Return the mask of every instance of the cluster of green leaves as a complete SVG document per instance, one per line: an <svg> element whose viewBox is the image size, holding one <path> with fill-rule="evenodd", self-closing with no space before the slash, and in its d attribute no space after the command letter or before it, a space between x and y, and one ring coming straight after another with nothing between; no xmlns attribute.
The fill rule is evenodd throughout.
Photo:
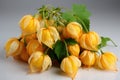
<svg viewBox="0 0 120 80"><path fill-rule="evenodd" d="M53 48L53 50L55 54L56 55L59 62L61 62L63 58L68 56L68 53L66 43L64 41L58 40L55 44Z"/></svg>
<svg viewBox="0 0 120 80"><path fill-rule="evenodd" d="M107 42L110 41L112 42L115 47L117 47L117 45L113 42L111 38L107 37L105 37L101 36L101 42L98 46L98 49L100 49L107 46Z"/></svg>
<svg viewBox="0 0 120 80"><path fill-rule="evenodd" d="M72 6L72 10L64 12L62 15L62 16L66 21L67 19L67 23L66 24L70 22L75 21L81 24L82 26L84 31L87 32L90 30L90 18L89 20L90 15L91 15L89 11L87 10L85 5L75 4Z"/></svg>
<svg viewBox="0 0 120 80"><path fill-rule="evenodd" d="M53 49L49 49L48 54L49 52L49 55L52 59L53 61L54 59L57 60L60 64L63 59L64 58L68 56L69 56L68 48L66 47L69 45L73 45L78 43L73 39L70 38L68 39L63 40L65 41L59 40L53 45Z"/></svg>

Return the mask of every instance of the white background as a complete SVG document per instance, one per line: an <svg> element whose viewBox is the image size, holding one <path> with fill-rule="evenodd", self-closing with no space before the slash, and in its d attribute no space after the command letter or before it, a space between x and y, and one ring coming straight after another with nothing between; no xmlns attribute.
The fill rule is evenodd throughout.
<svg viewBox="0 0 120 80"><path fill-rule="evenodd" d="M118 56L118 60L117 65L119 70L120 66L120 59L119 61L120 55L120 8L120 1L118 0L0 0L0 80L69 80L71 79L67 77L62 75L60 69L54 67L49 70L44 72L45 73L32 74L28 74L28 65L14 60L11 57L7 59L5 58L5 54L4 47L5 43L9 38L14 37L18 37L21 33L20 34L20 29L18 23L22 16L28 14L32 14L37 11L35 10L40 7L44 4L50 4L56 6L61 6L66 8L70 8L73 3L85 4L89 10L92 14L91 19L90 17L91 23L91 30L93 30L97 32L102 36L107 36L111 38L118 46L119 47L113 47L111 43L108 43L111 45L108 47L104 48L104 51L110 51L114 53ZM77 75L76 76L75 80L120 80L120 71L116 72L107 71L103 71L94 69L82 69L80 68Z"/></svg>

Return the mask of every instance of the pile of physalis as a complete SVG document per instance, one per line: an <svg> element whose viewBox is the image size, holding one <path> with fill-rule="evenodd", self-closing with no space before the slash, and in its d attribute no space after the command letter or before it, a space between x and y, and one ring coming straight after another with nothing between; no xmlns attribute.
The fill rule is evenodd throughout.
<svg viewBox="0 0 120 80"><path fill-rule="evenodd" d="M37 10L37 12L33 15L27 15L23 16L19 23L20 29L21 29L21 33L20 37L16 38L17 37L11 38L6 42L5 48L6 52L6 57L12 56L15 60L20 60L28 63L30 70L31 73L42 72L49 69L52 65L58 67L71 78L74 79L77 72L81 65L87 67L97 67L98 69L107 70L111 70L115 71L117 70L116 66L117 58L112 52L105 52L101 49L106 46L107 46L107 42L110 41L116 46L116 45L110 38L106 37L101 37L98 33L94 31L90 31L90 22L89 18L90 16L90 12L86 9L85 5L82 5L74 4L71 10L67 11L65 10L61 10L61 8L57 7L57 8L49 6L43 6Z"/></svg>

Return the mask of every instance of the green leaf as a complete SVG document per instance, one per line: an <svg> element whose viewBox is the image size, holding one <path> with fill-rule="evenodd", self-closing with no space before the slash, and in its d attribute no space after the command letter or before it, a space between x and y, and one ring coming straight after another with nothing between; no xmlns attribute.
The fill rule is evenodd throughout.
<svg viewBox="0 0 120 80"><path fill-rule="evenodd" d="M107 46L107 42L110 41L114 44L114 46L118 47L117 46L113 41L111 41L113 40L108 37L102 37L101 35L101 42L98 46L99 49Z"/></svg>
<svg viewBox="0 0 120 80"><path fill-rule="evenodd" d="M68 45L73 45L78 43L73 39L71 38L67 38L69 39L65 39L65 41L67 44Z"/></svg>
<svg viewBox="0 0 120 80"><path fill-rule="evenodd" d="M58 58L57 57L52 49L49 49L47 53L50 57L53 61L54 60Z"/></svg>
<svg viewBox="0 0 120 80"><path fill-rule="evenodd" d="M69 11L63 12L62 17L66 20L67 20L68 23L72 21L75 21L81 24L83 28L84 32L88 32L90 29L90 22L89 18L91 14L90 13L86 8L86 6L85 5L75 4L71 7L73 8Z"/></svg>
<svg viewBox="0 0 120 80"><path fill-rule="evenodd" d="M62 15L62 16L67 22L68 23L74 21L76 21L76 19L73 15L72 12L64 12Z"/></svg>
<svg viewBox="0 0 120 80"><path fill-rule="evenodd" d="M59 40L55 43L55 44L53 49L59 61L60 62L61 62L63 58L67 57L68 52L67 49L66 45L63 41Z"/></svg>
<svg viewBox="0 0 120 80"><path fill-rule="evenodd" d="M79 23L83 26L83 30L86 32L88 32L90 29L90 22L89 18L91 14L90 13L86 8L86 6L85 5L75 4L72 6L72 9L74 13L74 15L77 19Z"/></svg>
<svg viewBox="0 0 120 80"><path fill-rule="evenodd" d="M101 48L106 46L108 41L110 41L110 38L106 37L101 37L101 42L98 46L98 48Z"/></svg>
<svg viewBox="0 0 120 80"><path fill-rule="evenodd" d="M88 19L90 16L91 15L89 11L87 10L85 5L75 4L73 4L72 9L74 13L75 14L81 18L82 19Z"/></svg>

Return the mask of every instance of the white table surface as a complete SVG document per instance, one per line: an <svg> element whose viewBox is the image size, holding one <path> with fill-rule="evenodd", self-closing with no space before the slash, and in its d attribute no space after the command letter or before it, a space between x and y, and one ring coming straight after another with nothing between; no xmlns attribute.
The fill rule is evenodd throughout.
<svg viewBox="0 0 120 80"><path fill-rule="evenodd" d="M2 7L2 14L0 11L0 80L71 80L71 79L67 77L62 75L60 69L53 67L49 70L42 73L32 74L28 74L28 65L21 62L16 61L11 58L13 57L8 57L10 58L6 59L5 54L4 47L5 43L8 39L12 37L16 37L20 35L20 29L18 23L20 19L23 15L28 14L27 11L23 12L16 12L20 10L17 10L15 13L14 9L10 12L9 8L8 7L8 11L6 7L5 11ZM111 38L118 46L118 47L109 46L105 48L104 47L104 51L110 51L116 54L118 58L117 66L119 70L120 68L120 15L120 11L115 10L101 11L101 12L98 10L94 10L95 7L92 7L92 6L92 2L91 5L88 5L91 11L92 11L92 15L90 19L91 21L91 30L93 30L97 32L102 36L107 36ZM86 69L80 68L76 76L75 80L120 80L120 70L117 71L117 72L98 70L92 68L88 69ZM20 9L21 8L15 7L18 9ZM93 4L94 6L98 6L94 4ZM108 44L112 45L111 43ZM111 2L110 6L112 4ZM107 6L106 9L108 9ZM24 11L26 9L25 7ZM102 10L102 8L99 9ZM30 11L29 9L28 11ZM114 5L115 7L115 4Z"/></svg>

